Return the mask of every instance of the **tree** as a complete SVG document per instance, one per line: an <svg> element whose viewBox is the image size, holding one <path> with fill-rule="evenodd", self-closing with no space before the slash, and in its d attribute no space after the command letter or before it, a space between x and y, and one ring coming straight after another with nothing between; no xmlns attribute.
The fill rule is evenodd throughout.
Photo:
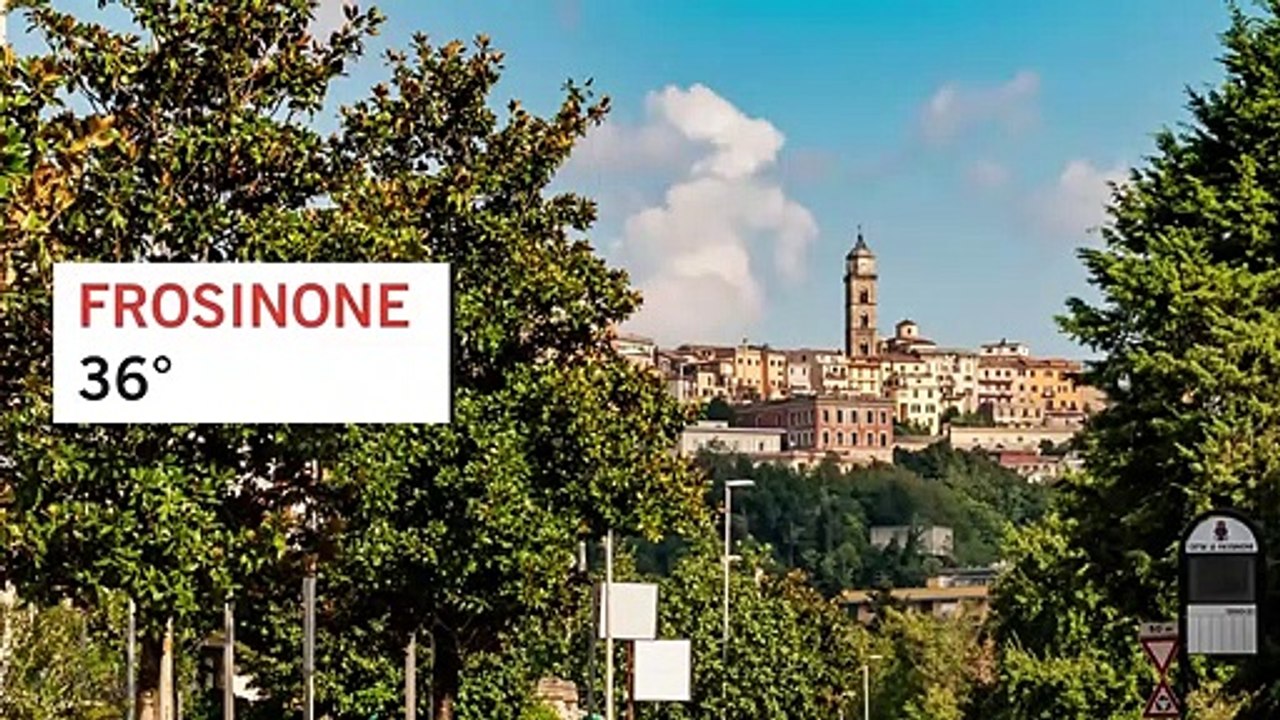
<svg viewBox="0 0 1280 720"><path fill-rule="evenodd" d="M30 605L16 605L0 600L0 711L0 716L10 720L104 720L121 717L124 711L123 682L124 671L119 629L120 613L100 613L94 618L74 608L60 605L42 610Z"/></svg>
<svg viewBox="0 0 1280 720"><path fill-rule="evenodd" d="M1233 5L1231 27L1223 34L1225 80L1215 88L1189 94L1190 124L1156 135L1157 153L1114 192L1110 224L1101 231L1105 246L1080 251L1101 300L1095 305L1073 298L1061 323L1066 331L1103 357L1089 368L1088 379L1109 397L1109 406L1092 420L1084 439L1085 475L1067 484L1065 514L1074 521L1074 547L1088 556L1088 569L1107 603L1131 618L1152 617L1167 607L1176 586L1176 538L1193 515L1215 506L1232 505L1260 521L1272 548L1280 547L1280 401L1280 236L1277 219L1280 208L1280 129L1274 107L1280 92L1280 2L1269 0L1253 16ZM1272 653L1241 663L1227 691L1264 690L1240 717L1273 717L1280 713L1280 663ZM1268 643L1280 642L1280 625L1268 629ZM1273 584L1267 603L1278 601Z"/></svg>
<svg viewBox="0 0 1280 720"><path fill-rule="evenodd" d="M549 118L537 118L512 101L504 122L489 107L491 90L500 77L502 56L481 37L470 55L459 41L437 47L417 35L410 55L391 55L391 85L375 87L372 98L345 109L336 148L340 167L330 194L335 207L318 218L336 254L383 237L363 258L449 261L455 275L455 421L450 426L353 430L353 450L334 467L331 480L341 527L332 532L334 612L324 620L333 629L380 623L388 644L419 630L435 639L432 685L438 719L472 712L456 704L470 657L502 652L505 632L530 615L565 612L567 584L579 541L601 536L607 527L656 540L665 531L679 531L699 516L702 482L669 452L689 419L656 378L619 357L609 344L609 330L636 310L640 299L621 271L608 267L575 232L586 232L595 218L594 203L573 195L546 196L546 187L584 133L603 118L608 102L595 102L587 89L570 84L560 109ZM274 687L281 700L295 694L296 680ZM355 682L330 697L337 704L361 685Z"/></svg>
<svg viewBox="0 0 1280 720"><path fill-rule="evenodd" d="M717 396L713 398L703 407L702 414L705 420L732 422L734 418L734 412L732 407L722 398Z"/></svg>
<svg viewBox="0 0 1280 720"><path fill-rule="evenodd" d="M678 705L641 704L638 717L671 720L712 720L721 717L819 719L833 718L842 699L859 687L859 661L869 655L872 639L844 610L809 587L800 576L777 569L765 555L746 547L741 551L743 559L731 579L731 630L725 665L722 641L722 571L720 542L709 531L690 540L691 551L680 560L672 576L659 580L659 633L664 637L690 638L692 644L693 668L692 702Z"/></svg>
<svg viewBox="0 0 1280 720"><path fill-rule="evenodd" d="M340 132L326 141L310 127L328 88L381 23L377 11L348 11L348 23L322 44L308 37L309 0L129 0L124 5L155 43L76 20L39 0L16 2L51 49L4 72L5 119L20 135L31 178L4 199L3 255L15 278L0 304L0 394L13 399L0 412L0 444L15 455L0 471L14 489L15 505L1 529L8 563L24 593L49 602L68 595L89 606L103 590L120 589L137 599L144 644L141 690L154 690L160 629L170 617L192 638L212 628L220 600L236 600L246 666L269 696L258 712L282 712L297 705L298 581L310 567L319 567L322 681L321 705L340 714L393 709L401 649L413 631L434 635L436 718L451 718L470 659L502 651L505 631L520 617L559 611L576 543L610 528L654 537L697 516L701 489L668 450L688 419L656 380L624 362L608 345L609 327L626 319L640 303L623 273L607 266L579 236L594 220L594 204L580 197L544 193L576 141L608 108L571 84L557 113L540 119L513 102L503 123L488 105L502 59L482 38L471 55L458 42L435 48L419 35L410 56L391 56L392 83L343 111ZM448 261L455 276L455 424L441 427L50 426L50 339L47 325L52 263L59 260L148 261ZM61 90L84 100L84 112L59 105ZM304 502L317 522L305 525L293 508Z"/></svg>
<svg viewBox="0 0 1280 720"><path fill-rule="evenodd" d="M360 38L375 25L376 14L361 15L322 46L308 39L309 2L175 2L132 0L124 5L154 42L78 20L39 0L9 3L26 18L50 50L15 62L6 54L1 80L7 146L17 135L20 165L30 171L3 199L0 251L11 280L0 297L0 414L0 443L12 457L0 470L14 502L0 529L8 567L25 596L48 605L65 598L90 607L108 590L119 589L136 599L142 644L139 691L147 697L156 691L162 627L171 618L183 636L199 637L212 621L210 611L301 538L292 533L288 508L307 493L304 462L329 456L342 435L303 428L250 427L51 426L51 339L48 321L54 261L151 261L299 259L309 244L296 225L309 202L323 193L327 174L323 141L304 121L321 107L326 86L360 50ZM251 481L269 479L263 492Z"/></svg>
<svg viewBox="0 0 1280 720"><path fill-rule="evenodd" d="M1013 532L1004 546L1008 569L1000 575L993 592L991 630L998 647L998 673L978 717L1014 720L1031 717L1048 717L1081 720L1104 717L1137 717L1150 672L1135 639L1136 622L1112 605L1086 550L1074 543L1078 527L1055 513L1035 525Z"/></svg>

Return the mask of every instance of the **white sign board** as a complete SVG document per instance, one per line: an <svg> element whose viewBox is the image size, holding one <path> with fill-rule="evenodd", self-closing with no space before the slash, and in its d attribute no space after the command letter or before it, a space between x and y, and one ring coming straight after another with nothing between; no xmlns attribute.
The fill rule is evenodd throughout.
<svg viewBox="0 0 1280 720"><path fill-rule="evenodd" d="M125 263L121 264L57 263L54 273L54 422L60 423L448 423L451 417L452 317L451 276L448 264Z"/></svg>
<svg viewBox="0 0 1280 720"><path fill-rule="evenodd" d="M1198 655L1253 655L1258 653L1258 620L1257 607L1253 605L1201 605L1191 604L1186 608L1186 643L1188 653Z"/></svg>
<svg viewBox="0 0 1280 720"><path fill-rule="evenodd" d="M608 613L605 612L605 588L608 584L603 582L600 586L600 614L599 637L603 639L606 635L606 614L612 629L612 638L620 640L648 640L656 637L658 588L657 584L633 583L620 583L614 582L609 593Z"/></svg>
<svg viewBox="0 0 1280 720"><path fill-rule="evenodd" d="M1257 540L1249 527L1234 517L1224 516L1210 516L1198 524L1187 538L1185 548L1186 554L1256 554L1258 550Z"/></svg>
<svg viewBox="0 0 1280 720"><path fill-rule="evenodd" d="M634 642L634 697L638 702L687 702L691 700L691 645L689 640L650 640Z"/></svg>

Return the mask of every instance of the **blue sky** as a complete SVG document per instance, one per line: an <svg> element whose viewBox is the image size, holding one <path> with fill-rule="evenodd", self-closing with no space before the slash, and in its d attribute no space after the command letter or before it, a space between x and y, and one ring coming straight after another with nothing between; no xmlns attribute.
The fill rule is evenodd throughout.
<svg viewBox="0 0 1280 720"><path fill-rule="evenodd" d="M1218 34L1227 26L1227 6L1217 0L1083 0L1064 2L918 0L912 3L809 0L805 2L628 0L385 0L377 4L390 19L374 48L404 47L415 30L439 41L486 32L507 55L507 70L495 101L517 97L541 113L554 109L563 80L592 78L614 105L608 128L595 135L556 184L600 198L602 217L592 241L610 260L628 268L648 299L633 327L664 342L749 340L780 346L840 346L842 321L842 260L860 223L880 262L880 332L905 316L918 321L926 335L946 345L972 346L1004 337L1029 342L1037 354L1083 355L1051 320L1071 294L1090 295L1074 248L1097 241L1084 231L1100 221L1106 183L1151 153L1153 131L1186 118L1184 90L1220 79ZM385 74L375 56L338 89L336 99L350 99Z"/></svg>

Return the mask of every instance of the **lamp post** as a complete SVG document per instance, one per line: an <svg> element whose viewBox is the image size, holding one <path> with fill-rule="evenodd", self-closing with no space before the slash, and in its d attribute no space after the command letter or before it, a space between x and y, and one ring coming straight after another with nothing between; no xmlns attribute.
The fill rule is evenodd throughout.
<svg viewBox="0 0 1280 720"><path fill-rule="evenodd" d="M869 655L868 662L864 662L862 666L863 680L864 719L865 720L870 720L869 669L871 661L884 659L882 655Z"/></svg>
<svg viewBox="0 0 1280 720"><path fill-rule="evenodd" d="M748 488L754 486L754 480L746 479L727 480L724 484L725 498L724 527L723 588L723 621L722 644L722 660L724 667L724 680L722 686L722 699L727 699L728 647L730 624L730 584L731 542L732 490L736 488ZM728 709L722 709L723 718Z"/></svg>

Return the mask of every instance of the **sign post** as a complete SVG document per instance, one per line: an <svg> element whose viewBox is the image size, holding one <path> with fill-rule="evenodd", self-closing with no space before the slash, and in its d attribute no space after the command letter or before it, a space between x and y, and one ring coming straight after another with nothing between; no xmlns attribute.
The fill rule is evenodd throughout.
<svg viewBox="0 0 1280 720"><path fill-rule="evenodd" d="M1186 528L1179 544L1179 635L1181 639L1180 674L1182 694L1185 698L1191 689L1191 670L1188 659L1192 655L1250 657L1258 653L1263 623L1261 615L1266 584L1265 571L1265 550L1260 532L1250 519L1235 510L1217 509L1198 516Z"/></svg>
<svg viewBox="0 0 1280 720"><path fill-rule="evenodd" d="M1178 628L1176 623L1144 623L1139 629L1139 639L1145 654L1151 660L1159 675L1159 681L1144 709L1144 718L1167 718L1180 716L1180 704L1168 681L1168 671L1176 654L1179 643Z"/></svg>

